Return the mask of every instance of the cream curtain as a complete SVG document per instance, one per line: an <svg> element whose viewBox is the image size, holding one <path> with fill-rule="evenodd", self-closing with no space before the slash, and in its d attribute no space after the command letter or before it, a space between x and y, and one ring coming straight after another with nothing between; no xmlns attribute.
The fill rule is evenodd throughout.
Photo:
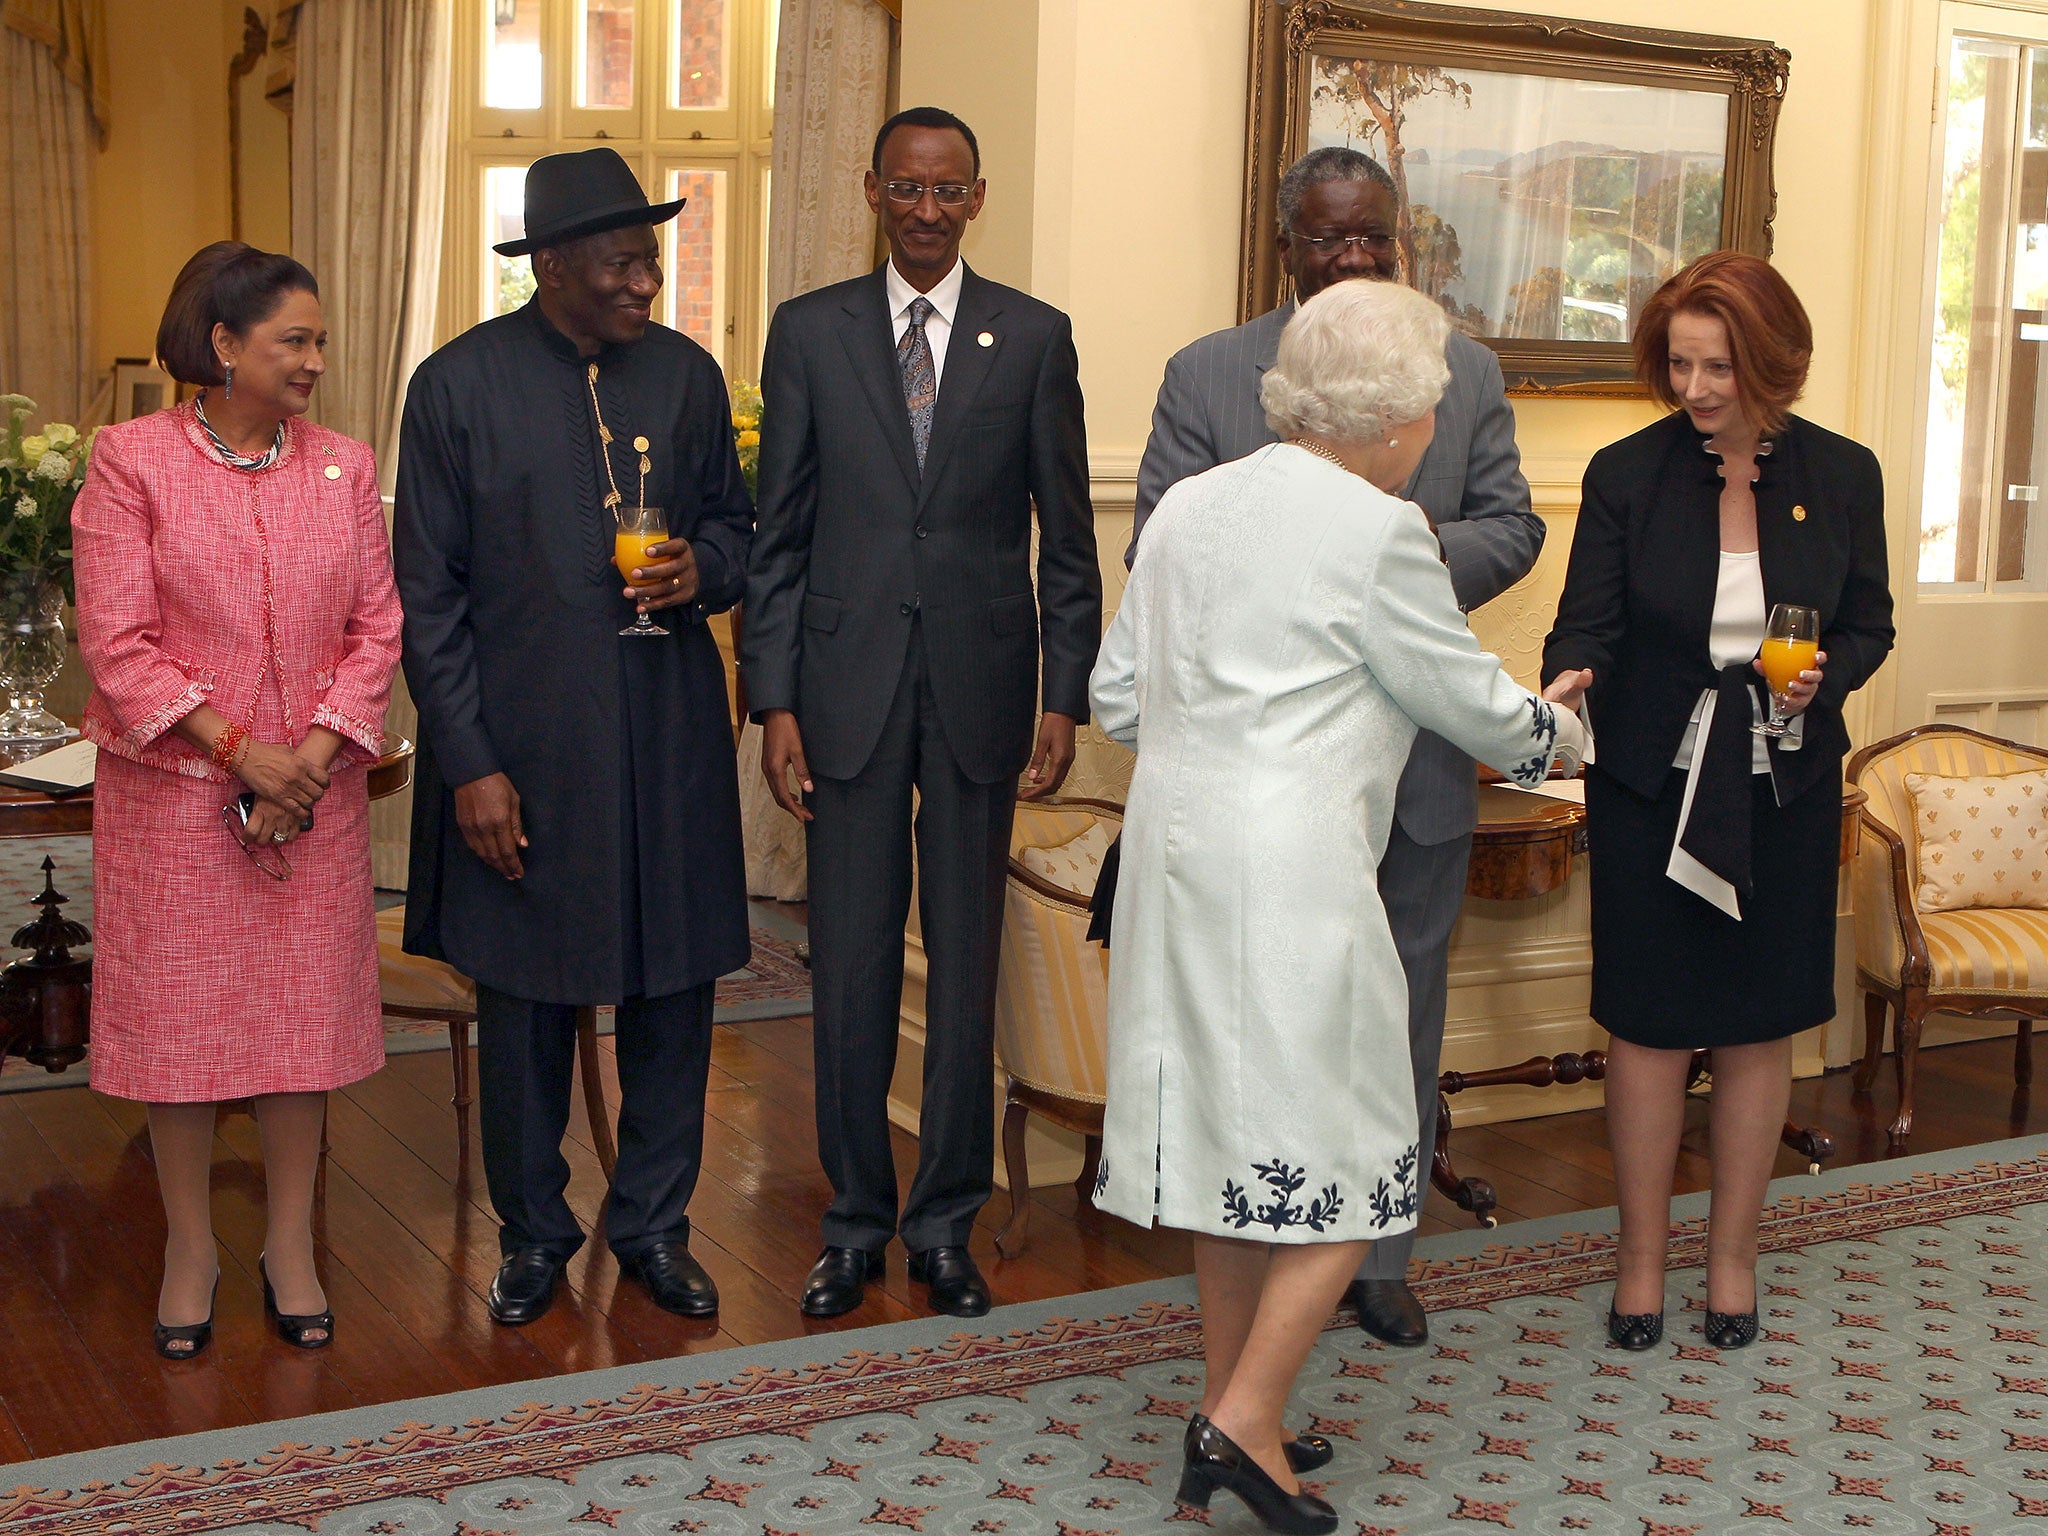
<svg viewBox="0 0 2048 1536"><path fill-rule="evenodd" d="M869 166L874 135L888 114L895 23L878 0L782 0L776 68L776 125L771 164L767 299L771 311L784 299L868 271L874 260L874 221L863 194L862 174ZM748 723L740 745L740 783L749 893L784 900L802 900L807 892L802 828L774 804L759 771L761 731Z"/></svg>
<svg viewBox="0 0 2048 1536"><path fill-rule="evenodd" d="M21 392L38 401L44 418L78 423L90 403L99 372L93 352L91 223L92 160L106 129L100 11L97 0L0 0L0 269L0 391Z"/></svg>
<svg viewBox="0 0 2048 1536"><path fill-rule="evenodd" d="M432 349L442 237L449 130L451 0L304 0L293 9L293 248L319 279L330 333L329 367L314 409L323 423L372 445L387 492L393 482L405 388L413 369ZM411 804L410 792L372 806L372 873L379 887L405 886ZM416 737L417 716L401 677L395 681L387 729Z"/></svg>

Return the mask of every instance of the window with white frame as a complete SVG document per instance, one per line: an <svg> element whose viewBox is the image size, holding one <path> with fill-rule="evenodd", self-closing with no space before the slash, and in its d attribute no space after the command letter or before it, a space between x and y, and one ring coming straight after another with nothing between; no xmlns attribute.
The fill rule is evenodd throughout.
<svg viewBox="0 0 2048 1536"><path fill-rule="evenodd" d="M528 257L498 257L490 247L522 233L525 168L543 155L607 145L625 157L653 201L687 197L685 209L661 230L665 282L656 317L703 345L732 377L756 375L766 326L764 287L776 0L458 0L447 252L442 305L444 338L525 303L534 285Z"/></svg>

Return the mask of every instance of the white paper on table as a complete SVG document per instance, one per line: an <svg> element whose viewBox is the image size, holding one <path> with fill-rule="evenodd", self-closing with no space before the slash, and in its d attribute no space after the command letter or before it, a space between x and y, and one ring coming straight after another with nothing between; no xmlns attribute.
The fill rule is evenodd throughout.
<svg viewBox="0 0 2048 1536"><path fill-rule="evenodd" d="M1538 786L1524 786L1511 780L1502 780L1501 787L1581 805L1585 804L1585 787L1583 779L1548 779Z"/></svg>
<svg viewBox="0 0 2048 1536"><path fill-rule="evenodd" d="M58 792L74 791L93 785L96 771L96 746L90 741L78 740L0 771L0 781L26 788Z"/></svg>

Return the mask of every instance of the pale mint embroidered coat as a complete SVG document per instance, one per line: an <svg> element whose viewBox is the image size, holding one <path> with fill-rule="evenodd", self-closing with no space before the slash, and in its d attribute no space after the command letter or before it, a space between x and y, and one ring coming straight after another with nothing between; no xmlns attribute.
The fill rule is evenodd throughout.
<svg viewBox="0 0 2048 1536"><path fill-rule="evenodd" d="M1104 731L1139 751L1126 814L1110 954L1108 1083L1098 1205L1133 1221L1269 1242L1348 1241L1386 1236L1415 1226L1429 1157L1418 1145L1407 1035L1406 984L1375 884L1400 777L1418 726L1526 783L1540 782L1555 755L1580 752L1579 720L1516 685L1472 637L1422 511L1296 446L1275 445L1177 484L1158 504L1091 679L1093 709Z"/></svg>

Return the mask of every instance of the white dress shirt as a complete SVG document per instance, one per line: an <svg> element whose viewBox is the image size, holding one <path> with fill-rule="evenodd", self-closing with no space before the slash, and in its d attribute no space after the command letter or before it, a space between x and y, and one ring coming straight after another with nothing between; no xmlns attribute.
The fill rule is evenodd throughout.
<svg viewBox="0 0 2048 1536"><path fill-rule="evenodd" d="M927 317L925 330L933 362L935 387L941 384L950 335L963 283L964 263L956 258L952 268L929 292L921 295L898 271L893 260L887 263L885 282L892 317L893 337L899 345L910 324L910 308L915 298L924 297L932 304L934 313Z"/></svg>

